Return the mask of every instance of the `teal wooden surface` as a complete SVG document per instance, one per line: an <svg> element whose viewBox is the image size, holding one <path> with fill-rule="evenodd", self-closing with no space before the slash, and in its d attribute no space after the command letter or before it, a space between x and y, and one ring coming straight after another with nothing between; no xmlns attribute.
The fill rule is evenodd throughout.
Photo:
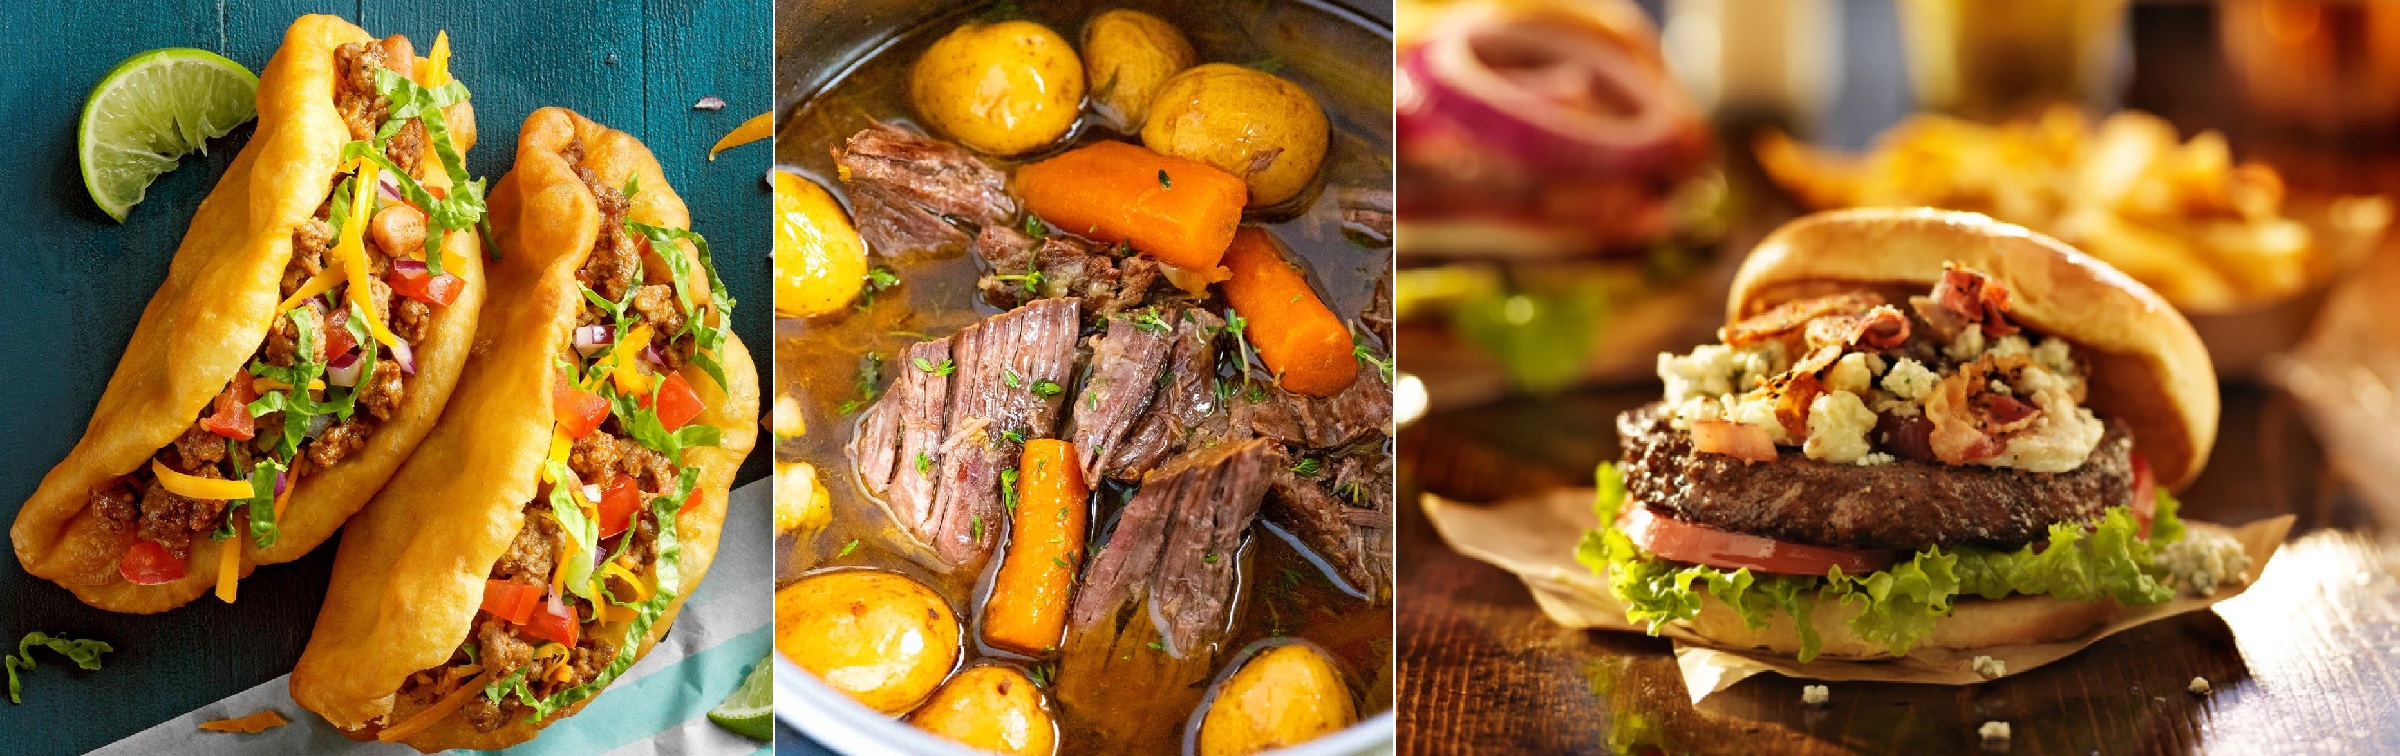
<svg viewBox="0 0 2400 756"><path fill-rule="evenodd" d="M85 93L115 63L142 50L172 46L205 47L261 71L293 18L311 12L342 15L379 34L407 33L423 52L439 28L450 31L454 73L473 90L481 141L468 158L473 173L495 181L508 169L522 118L539 106L562 105L644 139L689 207L737 300L737 330L763 366L769 365L767 145L753 145L705 161L707 147L742 120L770 107L771 5L763 0L606 0L477 4L458 0L314 2L164 0L157 2L9 2L0 24L0 149L0 224L9 239L0 258L0 457L0 516L12 521L16 507L75 442L198 204L250 133L246 126L161 179L123 225L111 222L86 196L74 160L75 121ZM24 678L24 704L0 706L0 754L81 753L290 671L314 621L334 550L331 542L300 562L261 569L245 582L238 606L205 598L161 616L124 616L92 610L55 585L26 575L14 559L0 559L0 644L34 630L101 638L117 646L103 671L86 673L50 656ZM694 111L692 103L711 94L729 103L721 112ZM764 474L767 454L757 453L744 465L744 481Z"/></svg>

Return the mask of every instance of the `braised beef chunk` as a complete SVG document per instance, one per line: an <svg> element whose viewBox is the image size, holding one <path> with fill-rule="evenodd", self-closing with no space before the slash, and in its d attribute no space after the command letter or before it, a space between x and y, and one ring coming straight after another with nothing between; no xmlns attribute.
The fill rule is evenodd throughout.
<svg viewBox="0 0 2400 756"><path fill-rule="evenodd" d="M1216 315L1198 308L1186 308L1161 317L1173 326L1172 353L1165 379L1144 413L1099 467L1107 477L1133 481L1185 446L1199 428L1222 408L1216 392L1218 335L1224 324ZM1098 481L1097 476L1087 476L1087 480Z"/></svg>
<svg viewBox="0 0 2400 756"><path fill-rule="evenodd" d="M1244 533L1256 515L1276 471L1291 464L1274 445L1261 439L1192 451L1168 461L1149 474L1120 517L1104 548L1094 556L1070 613L1071 624L1080 629L1115 620L1123 608L1149 602L1148 614L1162 624L1164 653L1178 659L1203 652L1226 632L1232 604L1237 557Z"/></svg>
<svg viewBox="0 0 2400 756"><path fill-rule="evenodd" d="M1300 539L1354 589L1380 601L1388 596L1392 549L1389 474L1387 465L1372 465L1357 456L1344 457L1327 470L1320 460L1315 467L1303 466L1299 472L1289 466L1276 470L1263 515ZM1301 471L1315 471L1315 476L1301 475ZM1377 454L1378 461L1389 459Z"/></svg>
<svg viewBox="0 0 2400 756"><path fill-rule="evenodd" d="M1785 450L1776 464L1749 464L1729 456L1695 451L1689 433L1672 428L1664 405L1654 404L1619 415L1617 429L1625 452L1623 476L1628 496L1686 521L1803 544L1911 552L1931 546L1982 545L2012 549L2041 537L2053 523L2093 521L2110 505L2130 500L2132 435L2122 423L2110 422L2088 460L2073 471L2055 474L2026 473L2011 469L1902 460L1864 467L1811 460L1796 450Z"/></svg>
<svg viewBox="0 0 2400 756"><path fill-rule="evenodd" d="M900 358L895 379L882 400L868 411L849 450L864 483L884 500L898 522L922 539L932 533L936 465L944 455L946 412L951 381L957 367L952 360L950 339L941 339L916 343Z"/></svg>
<svg viewBox="0 0 2400 756"><path fill-rule="evenodd" d="M936 464L935 492L925 540L952 565L980 565L1001 533L1000 473L1016 464L1024 438L1052 437L1078 355L1079 305L1074 299L1042 300L967 327L951 338L954 369L944 424L950 435Z"/></svg>
<svg viewBox="0 0 2400 756"><path fill-rule="evenodd" d="M1388 244L1392 240L1395 216L1394 194L1389 189L1363 189L1353 188L1340 190L1338 196L1344 230L1363 237L1369 241Z"/></svg>
<svg viewBox="0 0 2400 756"><path fill-rule="evenodd" d="M858 228L870 250L886 256L968 242L967 235L944 219L953 219L979 227L1002 224L1016 212L1015 201L1006 193L1006 176L955 145L880 122L851 137L834 155L849 184Z"/></svg>
<svg viewBox="0 0 2400 756"><path fill-rule="evenodd" d="M1376 367L1361 362L1357 378L1347 388L1331 397L1319 398L1293 394L1271 386L1255 397L1240 394L1232 401L1234 426L1301 448L1328 448L1346 444L1367 434L1385 430L1391 419L1392 392Z"/></svg>
<svg viewBox="0 0 2400 756"><path fill-rule="evenodd" d="M1092 338L1090 368L1071 408L1069 439L1073 440L1086 481L1100 480L1102 462L1114 453L1146 412L1168 366L1173 333L1165 324L1175 311L1162 315L1152 312L1147 320L1128 317L1109 320L1105 333Z"/></svg>
<svg viewBox="0 0 2400 756"><path fill-rule="evenodd" d="M1395 316L1392 294L1393 284L1388 275L1378 280L1369 303L1360 316L1360 322L1386 346L1381 351L1387 358L1392 353L1393 327Z"/></svg>
<svg viewBox="0 0 2400 756"><path fill-rule="evenodd" d="M1042 298L1081 297L1087 317L1104 318L1143 304L1161 277L1156 262L1135 255L1121 258L1074 236L1052 235L1037 240L1005 225L986 225L978 235L974 249L989 270L977 283L986 301L996 306L1011 308Z"/></svg>

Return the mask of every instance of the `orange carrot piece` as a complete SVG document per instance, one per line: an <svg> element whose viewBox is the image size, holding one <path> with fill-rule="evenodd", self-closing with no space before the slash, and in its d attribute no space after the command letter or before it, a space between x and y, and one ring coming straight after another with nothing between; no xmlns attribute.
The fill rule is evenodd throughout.
<svg viewBox="0 0 2400 756"><path fill-rule="evenodd" d="M1205 273L1217 267L1239 222L1248 191L1241 179L1201 162L1163 155L1132 144L1104 140L1019 168L1014 181L1029 211L1062 230L1110 243L1127 242L1136 250L1166 264Z"/></svg>
<svg viewBox="0 0 2400 756"><path fill-rule="evenodd" d="M451 713L458 711L472 696L483 694L483 689L499 677L498 670L487 669L467 684L442 697L434 703L398 723L383 729L375 735L380 742L399 742L438 723Z"/></svg>
<svg viewBox="0 0 2400 756"><path fill-rule="evenodd" d="M1084 554L1089 489L1082 476L1073 443L1053 439L1027 440L1017 471L1017 492L1009 543L983 616L983 639L990 645L1033 656L1043 656L1055 651L1062 635L1078 566Z"/></svg>
<svg viewBox="0 0 2400 756"><path fill-rule="evenodd" d="M254 734L290 723L274 709L265 709L243 717L205 722L198 725L199 729L209 731L248 734Z"/></svg>
<svg viewBox="0 0 2400 756"><path fill-rule="evenodd" d="M1277 240L1262 228L1246 227L1236 235L1223 260L1232 276L1221 284L1221 292L1233 311L1246 321L1245 336L1285 390L1309 396L1330 396L1348 387L1358 375L1353 341L1348 329L1317 296L1300 270L1286 259Z"/></svg>

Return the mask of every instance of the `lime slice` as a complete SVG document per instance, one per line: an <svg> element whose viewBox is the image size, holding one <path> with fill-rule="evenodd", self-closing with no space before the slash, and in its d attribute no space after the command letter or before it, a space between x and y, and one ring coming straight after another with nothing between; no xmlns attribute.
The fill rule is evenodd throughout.
<svg viewBox="0 0 2400 756"><path fill-rule="evenodd" d="M196 150L205 153L206 140L222 136L254 117L258 77L238 63L203 49L167 48L140 53L115 66L90 92L77 129L80 169L90 197L113 218L121 222L157 176L173 169L181 157Z"/></svg>
<svg viewBox="0 0 2400 756"><path fill-rule="evenodd" d="M773 697L771 661L763 658L748 674L739 688L708 713L710 719L726 729L757 740L768 741L773 739Z"/></svg>

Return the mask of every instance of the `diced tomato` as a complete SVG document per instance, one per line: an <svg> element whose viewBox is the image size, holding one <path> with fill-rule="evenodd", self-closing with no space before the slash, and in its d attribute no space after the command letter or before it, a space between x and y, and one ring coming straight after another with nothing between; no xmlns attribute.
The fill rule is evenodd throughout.
<svg viewBox="0 0 2400 756"><path fill-rule="evenodd" d="M255 436L255 422L246 405L258 398L248 375L238 375L215 401L214 412L202 421L203 426L212 433L229 439L248 440Z"/></svg>
<svg viewBox="0 0 2400 756"><path fill-rule="evenodd" d="M2137 523L2139 537L2145 540L2149 538L2156 509L2156 491L2154 474L2146 458L2136 453L2132 456L2133 496L2128 508Z"/></svg>
<svg viewBox="0 0 2400 756"><path fill-rule="evenodd" d="M641 508L641 493L635 481L629 476L618 474L608 483L599 502L599 537L605 539L623 532L630 527L633 515Z"/></svg>
<svg viewBox="0 0 2400 756"><path fill-rule="evenodd" d="M677 430L698 416L705 406L689 382L679 373L673 373L664 379L658 392L658 417L663 427L669 431ZM641 396L638 401L645 408L650 406L649 396Z"/></svg>
<svg viewBox="0 0 2400 756"><path fill-rule="evenodd" d="M539 586L500 580L487 580L487 586L483 595L481 609L510 623L521 625L527 622L541 600L543 589Z"/></svg>
<svg viewBox="0 0 2400 756"><path fill-rule="evenodd" d="M559 428L573 439L581 439L597 429L609 412L608 401L596 393L577 388L560 375L554 385L554 409Z"/></svg>
<svg viewBox="0 0 2400 756"><path fill-rule="evenodd" d="M435 185L426 185L424 188L428 194L438 201L447 199L447 190L441 186Z"/></svg>
<svg viewBox="0 0 2400 756"><path fill-rule="evenodd" d="M183 577L185 573L185 564L160 544L149 541L137 541L120 561L120 574L126 581L138 585L157 585L172 582Z"/></svg>
<svg viewBox="0 0 2400 756"><path fill-rule="evenodd" d="M1890 552L1825 547L1790 543L1763 537L1733 533L1679 520L1652 511L1648 506L1628 506L1618 525L1640 547L1664 559L1730 569L1745 568L1768 573L1822 576L1838 565L1847 575L1861 575L1889 567L1895 560Z"/></svg>
<svg viewBox="0 0 2400 756"><path fill-rule="evenodd" d="M537 638L556 642L571 648L577 644L579 627L577 613L556 594L551 594L537 607L524 627L527 633Z"/></svg>
<svg viewBox="0 0 2400 756"><path fill-rule="evenodd" d="M679 517L685 513L687 513L699 505L703 498L703 492L697 489L689 493L684 503L679 509L677 513Z"/></svg>
<svg viewBox="0 0 2400 756"><path fill-rule="evenodd" d="M325 353L329 362L349 353L357 347L357 343L347 326L348 309L343 309L335 312L328 322L328 326L325 330L327 344Z"/></svg>
<svg viewBox="0 0 2400 756"><path fill-rule="evenodd" d="M421 264L415 265L394 264L386 280L394 292L418 301L435 305L447 305L454 301L464 286L463 279L448 273L433 276Z"/></svg>

